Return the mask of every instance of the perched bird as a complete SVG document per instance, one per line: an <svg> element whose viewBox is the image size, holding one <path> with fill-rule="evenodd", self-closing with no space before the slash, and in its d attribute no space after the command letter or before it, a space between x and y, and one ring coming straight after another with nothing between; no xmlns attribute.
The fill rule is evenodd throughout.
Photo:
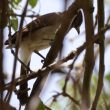
<svg viewBox="0 0 110 110"><path fill-rule="evenodd" d="M22 32L21 41L19 45L19 47L18 56L22 62L26 65L29 63L31 58L32 52L37 51L44 49L48 47L52 39L53 40L55 36L55 33L60 25L64 16L64 13L48 13L50 14L41 15L43 16L38 16L37 19L34 20L23 28L22 27L21 34ZM27 83L24 83L24 84L20 86L20 89L21 93L19 97L19 98L21 105L25 104L27 101L28 94L26 90L27 90ZM77 29L79 33L79 26L81 25L82 21L82 12L79 10L76 15L71 25L71 29L73 27ZM6 39L5 45L7 45L7 48L15 48L16 46L17 36L19 35L19 31L18 31L13 35L7 40ZM23 75L27 74L27 72L23 66L22 64L21 67L21 75Z"/></svg>

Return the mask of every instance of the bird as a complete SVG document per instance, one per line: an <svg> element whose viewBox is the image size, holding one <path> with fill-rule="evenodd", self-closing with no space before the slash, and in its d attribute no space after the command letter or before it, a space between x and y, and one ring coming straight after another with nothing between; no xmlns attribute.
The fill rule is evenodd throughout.
<svg viewBox="0 0 110 110"><path fill-rule="evenodd" d="M44 15L39 16L34 20L21 29L21 31L18 30L7 40L6 40L4 44L7 45L6 49L12 48L16 48L17 36L19 35L20 31L22 33L21 40L21 42L19 44L18 54L18 58L26 65L29 65L30 59L31 61L31 56L34 51L38 51L46 48L50 46L50 42L55 38L55 34L57 30L61 24L62 20L64 16L64 11L63 13L59 12L55 13L54 11L53 13L49 13ZM27 82L26 82L21 85L20 86L20 92L21 90L19 97L18 95L18 99L20 100L21 105L22 105L26 104L28 95L27 90L28 87ZM71 25L71 29L73 26L78 32L79 34L79 28L82 22L82 13L80 9L76 14L76 15ZM28 74L27 73L26 69L21 64L21 76L24 75Z"/></svg>

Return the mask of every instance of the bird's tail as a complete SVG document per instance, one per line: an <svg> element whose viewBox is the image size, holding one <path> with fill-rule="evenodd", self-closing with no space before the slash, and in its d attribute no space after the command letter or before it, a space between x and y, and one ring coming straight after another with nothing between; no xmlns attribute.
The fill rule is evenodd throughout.
<svg viewBox="0 0 110 110"><path fill-rule="evenodd" d="M19 56L19 58L25 65L24 67L24 65L21 64L21 67L20 76L25 78L26 76L27 73L28 75L29 70L27 69L28 67L29 68L30 62L32 51L25 47L27 46L24 45L23 44L19 50L18 58ZM24 81L20 86L18 93L18 98L19 100L21 105L23 105L27 103L28 99L28 89L29 91L28 87L28 83L24 80ZM25 67L26 65L27 67L26 69L26 67Z"/></svg>

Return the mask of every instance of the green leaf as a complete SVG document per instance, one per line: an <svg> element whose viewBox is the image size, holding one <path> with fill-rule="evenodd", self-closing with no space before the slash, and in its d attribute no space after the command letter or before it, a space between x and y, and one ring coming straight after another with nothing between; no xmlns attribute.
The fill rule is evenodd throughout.
<svg viewBox="0 0 110 110"><path fill-rule="evenodd" d="M12 4L11 2L12 9L19 9L20 6L19 2L20 4L21 0L13 0Z"/></svg>
<svg viewBox="0 0 110 110"><path fill-rule="evenodd" d="M29 6L30 4L33 9L36 5L38 0L29 0Z"/></svg>
<svg viewBox="0 0 110 110"><path fill-rule="evenodd" d="M45 107L43 103L41 101L38 108L38 110L45 110Z"/></svg>
<svg viewBox="0 0 110 110"><path fill-rule="evenodd" d="M22 0L13 0L14 3L18 5L21 1Z"/></svg>
<svg viewBox="0 0 110 110"><path fill-rule="evenodd" d="M107 74L105 77L106 80L110 82L110 74Z"/></svg>
<svg viewBox="0 0 110 110"><path fill-rule="evenodd" d="M18 18L14 17L11 18L11 23L12 27L14 30L15 32L18 28Z"/></svg>

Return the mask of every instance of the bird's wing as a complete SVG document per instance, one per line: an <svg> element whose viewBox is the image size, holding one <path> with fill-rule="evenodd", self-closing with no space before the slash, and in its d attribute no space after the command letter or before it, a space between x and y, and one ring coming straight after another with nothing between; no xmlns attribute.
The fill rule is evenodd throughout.
<svg viewBox="0 0 110 110"><path fill-rule="evenodd" d="M61 22L62 14L60 13L48 13L50 14L41 15L43 16L38 16L37 19L34 20L24 27L23 27L21 31L22 35L22 39L26 37L28 37L29 34L33 33L33 32L38 30L44 27L53 25L59 22ZM10 45L14 45L16 41L16 37L19 33L19 31L18 31L14 33L9 39L5 41L5 45L9 45L10 48Z"/></svg>

